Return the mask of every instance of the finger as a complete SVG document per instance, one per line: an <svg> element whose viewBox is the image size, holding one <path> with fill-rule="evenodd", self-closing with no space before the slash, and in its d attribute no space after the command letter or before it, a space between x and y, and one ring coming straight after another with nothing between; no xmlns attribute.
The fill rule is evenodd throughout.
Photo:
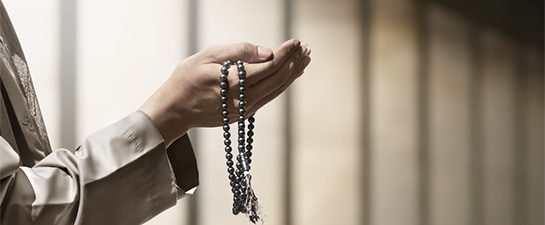
<svg viewBox="0 0 545 225"><path fill-rule="evenodd" d="M293 39L283 43L274 53L272 60L266 62L255 64L246 64L245 68L247 72L247 81L248 85L253 85L273 74L281 68L290 58L294 56L296 52L302 48L299 47L301 42L297 39Z"/></svg>
<svg viewBox="0 0 545 225"><path fill-rule="evenodd" d="M305 55L309 56L311 52L311 49L307 43L302 43L301 45L305 47Z"/></svg>
<svg viewBox="0 0 545 225"><path fill-rule="evenodd" d="M259 99L267 95L280 87L294 72L301 63L305 57L302 48L301 51L297 53L297 56L292 58L279 69L275 74L264 79L255 85L250 87L249 92L249 103L255 103Z"/></svg>
<svg viewBox="0 0 545 225"><path fill-rule="evenodd" d="M246 62L253 63L265 62L273 57L273 52L270 48L245 42L235 44L211 46L205 51L210 58L212 63L217 63L222 64L224 61L229 60L235 62L240 59Z"/></svg>
<svg viewBox="0 0 545 225"><path fill-rule="evenodd" d="M293 71L296 72L285 82L277 89L272 92L266 96L259 100L255 104L250 106L248 111L250 114L254 114L257 110L261 108L268 103L273 100L277 97L283 92L298 78L304 73L304 70L311 60L312 59L308 56L304 58L302 62L298 67L297 71Z"/></svg>
<svg viewBox="0 0 545 225"><path fill-rule="evenodd" d="M300 49L300 41L296 39L292 39L283 43L278 49L274 51L273 59L266 62L258 63L245 63L246 77L246 81L248 86L254 85L261 80L274 73ZM221 66L216 63L212 63L207 66L208 73L217 73L220 69ZM234 66L229 69L229 74L236 74L230 77L237 77L236 67Z"/></svg>
<svg viewBox="0 0 545 225"><path fill-rule="evenodd" d="M273 75L268 77L264 79L258 83L250 87L248 91L249 91L248 103L251 104L255 103L261 98L267 95L272 92L283 84L289 77L293 71L303 58L302 53L302 48L296 55L296 56L291 58Z"/></svg>

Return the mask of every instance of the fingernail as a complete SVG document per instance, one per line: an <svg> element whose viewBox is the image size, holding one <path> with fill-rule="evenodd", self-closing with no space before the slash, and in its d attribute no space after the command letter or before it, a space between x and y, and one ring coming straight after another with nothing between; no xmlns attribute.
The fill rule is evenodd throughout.
<svg viewBox="0 0 545 225"><path fill-rule="evenodd" d="M257 48L258 52L258 56L261 58L265 59L270 57L272 53L272 49L265 47L261 46L258 46Z"/></svg>
<svg viewBox="0 0 545 225"><path fill-rule="evenodd" d="M299 46L301 43L301 41L297 39L294 39L293 44L293 46Z"/></svg>
<svg viewBox="0 0 545 225"><path fill-rule="evenodd" d="M308 49L306 45L302 45L302 47L301 56L305 56L307 53Z"/></svg>

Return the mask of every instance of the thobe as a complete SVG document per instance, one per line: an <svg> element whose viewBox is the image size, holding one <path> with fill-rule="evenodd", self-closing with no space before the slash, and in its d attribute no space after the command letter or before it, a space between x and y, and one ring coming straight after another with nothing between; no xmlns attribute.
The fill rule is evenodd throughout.
<svg viewBox="0 0 545 225"><path fill-rule="evenodd" d="M194 190L198 183L198 173L192 147L188 137L183 136L167 148L159 132L145 113L137 111L86 138L84 142L76 149L65 149L51 150L28 68L18 40L2 2L0 2L0 103L0 225L34 224L55 225L82 224L101 225L141 224L166 209L176 204L177 200Z"/></svg>

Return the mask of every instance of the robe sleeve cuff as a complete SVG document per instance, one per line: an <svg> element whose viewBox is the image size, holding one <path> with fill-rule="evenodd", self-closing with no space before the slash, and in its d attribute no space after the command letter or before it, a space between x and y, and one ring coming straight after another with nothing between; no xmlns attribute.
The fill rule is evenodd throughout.
<svg viewBox="0 0 545 225"><path fill-rule="evenodd" d="M178 192L178 200L188 194L193 194L199 184L199 175L196 158L194 152L189 136L185 134L170 145L167 149L168 160ZM159 131L152 122L148 115L141 111L136 111L126 119L132 118L136 121L130 121L132 129L135 129L133 133L137 136L147 139L152 143L159 141L165 143ZM135 128L134 124L139 124Z"/></svg>

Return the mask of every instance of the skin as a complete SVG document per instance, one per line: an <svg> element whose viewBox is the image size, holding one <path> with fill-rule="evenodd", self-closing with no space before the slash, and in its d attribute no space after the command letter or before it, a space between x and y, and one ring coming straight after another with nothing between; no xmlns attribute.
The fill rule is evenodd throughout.
<svg viewBox="0 0 545 225"><path fill-rule="evenodd" d="M220 102L220 91L219 82L220 68L225 60L229 59L234 62L239 59L245 61L247 89L246 109L248 117L286 90L297 78L301 76L311 60L310 55L311 51L309 47L297 39L292 39L283 43L274 50L269 48L248 43L212 46L179 62L169 79L144 103L140 110L148 115L161 134L167 146L186 133L189 129L197 127L214 127L222 125ZM231 120L233 123L238 117L238 104L238 79L236 66L232 66L229 71L228 81L229 85L228 92Z"/></svg>

